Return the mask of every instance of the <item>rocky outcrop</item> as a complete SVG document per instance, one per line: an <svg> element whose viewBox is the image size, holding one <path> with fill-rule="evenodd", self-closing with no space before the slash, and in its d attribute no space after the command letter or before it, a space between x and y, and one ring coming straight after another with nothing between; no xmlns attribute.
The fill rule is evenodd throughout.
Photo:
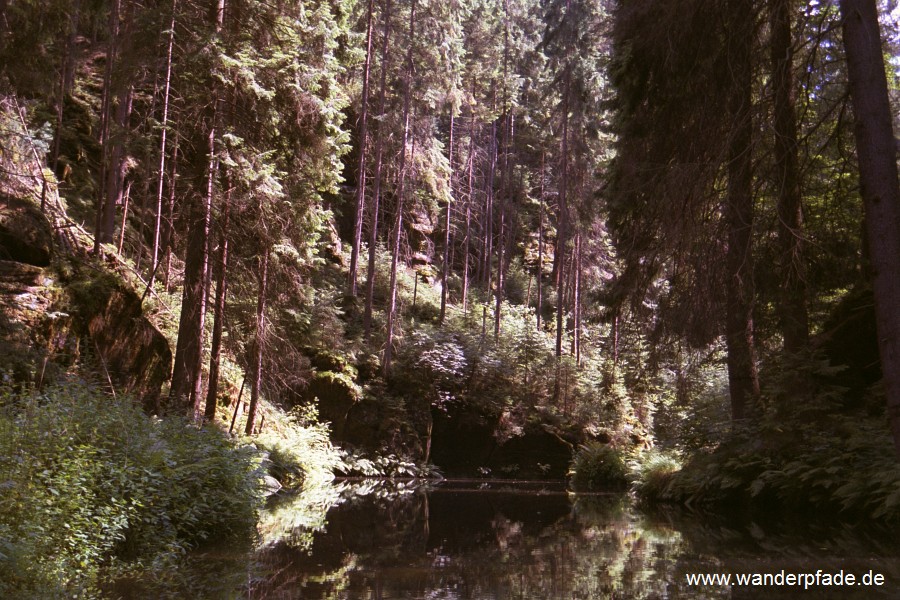
<svg viewBox="0 0 900 600"><path fill-rule="evenodd" d="M318 408L320 420L331 422L331 436L333 440L342 439L348 413L353 406L358 402L360 394L359 388L347 374L330 371L323 371L315 373L309 382L304 396L307 402L314 403Z"/></svg>
<svg viewBox="0 0 900 600"><path fill-rule="evenodd" d="M160 389L171 373L172 355L168 342L162 334L143 314L140 298L125 284L109 274L75 283L71 288L81 327L81 332L88 334L93 345L92 349L118 390L132 394L141 401L146 411L153 413L160 412L159 399Z"/></svg>
<svg viewBox="0 0 900 600"><path fill-rule="evenodd" d="M62 292L54 275L48 267L52 254L52 227L44 215L28 201L0 195L0 341L0 371L17 383L29 382L38 385L53 379L58 371L73 363L79 357L79 344L77 338L71 334L72 316L60 307Z"/></svg>
<svg viewBox="0 0 900 600"><path fill-rule="evenodd" d="M420 433L414 430L405 408L397 401L371 398L367 397L354 404L348 412L343 430L336 441L367 452L393 454L410 457L417 461L424 460L424 442Z"/></svg>
<svg viewBox="0 0 900 600"><path fill-rule="evenodd" d="M479 476L536 479L564 479L578 441L572 436L538 420L527 420L522 428L513 435L499 435L502 428L502 415L489 414L474 407L457 406L448 411L433 409L432 460L448 476Z"/></svg>
<svg viewBox="0 0 900 600"><path fill-rule="evenodd" d="M29 382L39 386L52 380L87 355L95 357L106 372L116 391L134 394L148 411L156 411L161 386L169 376L172 358L167 340L143 314L140 299L126 282L102 266L82 263L81 259L65 256L54 262L54 229L50 222L31 200L0 195L0 348L0 371L19 383ZM48 205L59 206L55 193ZM56 219L58 223L66 220L63 212Z"/></svg>
<svg viewBox="0 0 900 600"><path fill-rule="evenodd" d="M73 319L69 313L57 308L60 291L55 281L44 268L15 261L0 260L0 373L18 383L29 382L40 386L45 381L52 381L60 371L72 364L79 357L80 349L79 340L72 332Z"/></svg>

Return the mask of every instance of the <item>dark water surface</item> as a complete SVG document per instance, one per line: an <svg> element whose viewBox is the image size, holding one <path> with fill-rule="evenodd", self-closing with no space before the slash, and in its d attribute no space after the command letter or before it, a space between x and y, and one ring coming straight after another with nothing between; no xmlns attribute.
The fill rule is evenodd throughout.
<svg viewBox="0 0 900 600"><path fill-rule="evenodd" d="M199 557L204 576L193 581L190 597L301 599L501 599L856 598L900 598L900 547L889 532L866 533L852 526L823 523L794 527L731 522L695 515L648 515L635 508L626 494L572 496L559 484L519 484L447 481L428 489L374 482L342 484L275 500L263 518L261 547L251 555L212 551ZM686 578L692 574L732 574L810 575L809 586L693 585ZM883 579L883 585L826 586L822 584L839 574Z"/></svg>

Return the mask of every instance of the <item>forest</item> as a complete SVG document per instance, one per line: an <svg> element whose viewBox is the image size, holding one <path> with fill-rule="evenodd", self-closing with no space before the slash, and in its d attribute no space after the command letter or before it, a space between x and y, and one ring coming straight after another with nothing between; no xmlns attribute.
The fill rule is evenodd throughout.
<svg viewBox="0 0 900 600"><path fill-rule="evenodd" d="M274 511L265 498L280 488L302 495L306 514L318 514L337 481L560 481L571 492L627 492L633 504L773 520L814 513L842 523L891 528L900 520L900 9L893 0L0 0L0 597L130 597L117 582L139 580L146 595L180 597L166 571L208 545L230 540L262 547ZM430 533L428 502L410 510ZM312 544L295 530L278 544ZM323 530L323 513L303 526Z"/></svg>

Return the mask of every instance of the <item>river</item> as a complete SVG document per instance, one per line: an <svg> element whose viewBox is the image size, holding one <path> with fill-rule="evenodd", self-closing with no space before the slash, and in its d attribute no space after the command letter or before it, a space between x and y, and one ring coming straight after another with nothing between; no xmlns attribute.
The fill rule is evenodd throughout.
<svg viewBox="0 0 900 600"><path fill-rule="evenodd" d="M171 592L173 597L305 599L466 599L489 600L524 599L838 598L900 598L900 547L887 531L867 531L845 524L824 523L796 525L724 519L680 513L649 513L639 510L626 494L571 495L560 483L446 482L430 486L370 481L332 485L274 499L261 519L261 543L251 552L211 549L191 558L195 574L185 579L191 588ZM117 591L121 598L142 597L139 588L124 586ZM690 582L691 577L731 577L731 586L721 582ZM752 577L745 585L737 577Z"/></svg>

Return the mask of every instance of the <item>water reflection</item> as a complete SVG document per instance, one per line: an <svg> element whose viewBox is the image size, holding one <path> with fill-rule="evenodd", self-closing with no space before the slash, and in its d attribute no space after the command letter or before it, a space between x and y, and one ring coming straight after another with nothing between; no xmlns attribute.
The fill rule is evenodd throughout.
<svg viewBox="0 0 900 600"><path fill-rule="evenodd" d="M266 540L258 556L256 577L243 589L250 598L373 599L449 599L742 598L900 598L900 553L894 545L874 540L846 527L830 532L784 533L750 523L741 526L669 515L647 516L635 510L626 495L570 497L560 486L483 485L476 482L421 489L389 490L385 485L341 486L316 499L301 495L273 508L265 527ZM774 573L785 572L881 572L887 581L882 587L817 587L805 592L801 588L689 586L685 577L691 573Z"/></svg>

